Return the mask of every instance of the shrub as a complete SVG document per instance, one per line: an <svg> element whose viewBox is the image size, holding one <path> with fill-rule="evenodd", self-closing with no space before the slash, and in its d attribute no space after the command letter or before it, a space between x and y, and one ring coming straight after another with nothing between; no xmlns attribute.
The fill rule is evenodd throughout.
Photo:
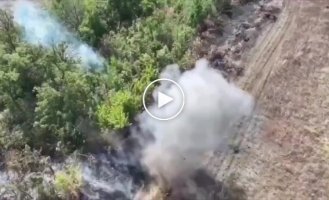
<svg viewBox="0 0 329 200"><path fill-rule="evenodd" d="M119 91L111 96L107 102L99 106L97 113L98 119L102 127L107 127L115 129L119 129L128 126L131 121L138 110L138 106L137 99L130 91Z"/></svg>
<svg viewBox="0 0 329 200"><path fill-rule="evenodd" d="M65 170L58 172L55 175L55 188L58 193L59 193L59 196L65 199L79 199L80 194L80 190L83 185L83 180L80 168L77 166L68 166Z"/></svg>

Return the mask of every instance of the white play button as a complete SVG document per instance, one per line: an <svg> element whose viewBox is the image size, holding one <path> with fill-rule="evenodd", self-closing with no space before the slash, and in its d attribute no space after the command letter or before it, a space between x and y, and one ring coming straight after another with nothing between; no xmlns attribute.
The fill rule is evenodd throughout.
<svg viewBox="0 0 329 200"><path fill-rule="evenodd" d="M161 92L158 92L158 108L160 108L166 105L172 101L173 101L173 98Z"/></svg>
<svg viewBox="0 0 329 200"><path fill-rule="evenodd" d="M170 120L175 118L181 113L183 109L185 104L184 99L185 101L185 96L183 90L179 84L172 80L163 78L152 81L145 89L143 95L143 105L147 113L153 118L162 121ZM146 100L147 96L153 96L154 103L148 106L146 104L147 101L150 101L150 99ZM153 91L150 89L152 87Z"/></svg>

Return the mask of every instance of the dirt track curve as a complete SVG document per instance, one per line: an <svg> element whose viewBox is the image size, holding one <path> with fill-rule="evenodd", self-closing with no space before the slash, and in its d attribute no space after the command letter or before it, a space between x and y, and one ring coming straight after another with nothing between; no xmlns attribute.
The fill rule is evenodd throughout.
<svg viewBox="0 0 329 200"><path fill-rule="evenodd" d="M329 200L329 78L329 0L285 0L283 9L276 23L267 29L259 39L252 51L246 56L247 70L244 78L240 80L239 85L255 96L257 103L256 109L258 114L251 119L248 125L243 128L236 142L240 149L239 153L223 157L215 154L209 162L210 167L218 179L226 179L234 177L237 184L245 190L247 199L256 200L314 200Z"/></svg>

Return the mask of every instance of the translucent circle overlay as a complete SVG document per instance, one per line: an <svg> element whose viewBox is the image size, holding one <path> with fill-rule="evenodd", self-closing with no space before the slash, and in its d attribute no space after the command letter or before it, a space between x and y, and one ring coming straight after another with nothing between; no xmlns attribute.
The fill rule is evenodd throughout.
<svg viewBox="0 0 329 200"><path fill-rule="evenodd" d="M170 79L165 78L161 78L153 81L149 84L148 85L145 89L143 95L143 104L145 111L153 118L162 121L166 121L171 120L177 117L182 111L184 107L185 103L185 95L181 86L176 82ZM175 85L179 90L181 93L182 97L182 101L181 106L177 113L174 115L170 117L166 118L161 118L156 116L149 111L146 105L145 99L148 89L154 84L161 81L168 81Z"/></svg>

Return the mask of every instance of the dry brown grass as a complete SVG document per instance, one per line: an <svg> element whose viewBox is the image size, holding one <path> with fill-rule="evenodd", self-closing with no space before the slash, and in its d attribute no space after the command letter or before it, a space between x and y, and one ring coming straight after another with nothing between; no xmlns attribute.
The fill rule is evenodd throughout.
<svg viewBox="0 0 329 200"><path fill-rule="evenodd" d="M238 183L246 190L248 199L284 200L289 199L307 200L312 199L329 199L328 189L329 183L329 167L327 155L323 149L328 138L329 122L327 118L329 114L329 70L328 66L329 36L327 31L329 22L329 10L325 8L329 3L324 0L305 0L295 1L285 0L286 6L285 10L278 20L279 27L267 30L248 60L248 68L252 69L246 75L245 83L249 84L247 89L257 96L261 115L266 117L266 121L263 125L258 135L254 135L255 129L250 129L243 140L241 148L244 149L244 153L236 156L229 171L239 173Z"/></svg>

